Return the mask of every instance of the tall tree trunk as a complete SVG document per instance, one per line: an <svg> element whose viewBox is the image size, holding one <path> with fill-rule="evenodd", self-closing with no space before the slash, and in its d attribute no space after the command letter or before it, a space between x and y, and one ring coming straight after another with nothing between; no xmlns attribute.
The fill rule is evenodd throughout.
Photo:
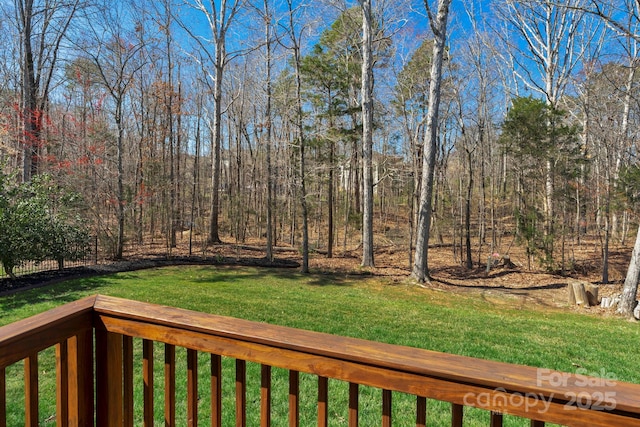
<svg viewBox="0 0 640 427"><path fill-rule="evenodd" d="M363 17L362 40L362 88L361 92L362 100L363 154L363 217L362 240L363 248L362 267L374 267L373 220L373 166L372 161L373 153L373 92L374 84L372 50L372 21L371 0L362 0Z"/></svg>
<svg viewBox="0 0 640 427"><path fill-rule="evenodd" d="M412 273L412 277L422 283L429 278L428 259L428 246L429 242L434 178L436 158L438 147L438 124L443 62L445 47L448 15L451 0L438 0L437 16L433 16L427 0L424 1L428 12L432 29L434 34L433 57L431 72L431 82L429 90L429 102L424 143L424 154L422 168L422 179L418 220L416 248Z"/></svg>
<svg viewBox="0 0 640 427"><path fill-rule="evenodd" d="M473 187L474 183L472 161L472 152L467 150L467 160L468 176L466 194L464 219L465 225L465 265L467 269L472 269L473 265L471 245L471 208Z"/></svg>
<svg viewBox="0 0 640 427"><path fill-rule="evenodd" d="M327 258L332 258L333 254L334 240L334 209L335 211L334 202L334 188L335 148L335 143L332 139L330 142L329 162L328 191L328 230L327 253Z"/></svg>
<svg viewBox="0 0 640 427"><path fill-rule="evenodd" d="M22 137L24 146L23 163L23 181L26 182L30 181L32 176L37 173L38 148L40 144L41 122L38 117L38 101L37 99L38 91L35 74L34 56L32 46L32 41L33 33L32 22L34 18L33 4L33 0L18 1L21 28L22 80Z"/></svg>
<svg viewBox="0 0 640 427"><path fill-rule="evenodd" d="M211 202L209 243L216 244L221 242L219 235L219 197L221 170L221 156L222 152L221 148L222 104L222 86L221 88L224 68L224 62L223 58L225 50L224 39L216 42L216 62L215 66L214 97L214 111L212 161L212 187Z"/></svg>
<svg viewBox="0 0 640 427"><path fill-rule="evenodd" d="M293 0L287 0L290 38L293 46L292 47L294 59L296 98L296 104L295 121L298 135L299 151L299 176L300 190L299 194L302 213L302 265L301 269L302 273L309 273L309 232L308 215L306 179L305 139L304 128L304 118L302 104L301 58L300 40L297 35L294 23L294 17Z"/></svg>
<svg viewBox="0 0 640 427"><path fill-rule="evenodd" d="M168 226L169 248L175 248L177 228L176 219L176 192L175 155L176 151L175 144L175 136L173 110L174 98L173 81L172 41L171 32L171 12L169 4L165 0L165 16L166 20L163 28L165 32L166 53L167 65L167 86L164 92L165 100L165 105L167 117L168 131L167 139L169 151L169 187Z"/></svg>
<svg viewBox="0 0 640 427"><path fill-rule="evenodd" d="M271 28L271 16L268 7L268 0L264 0L266 61L266 109L265 113L266 117L266 151L267 173L267 232L266 257L268 261L273 261L274 257L273 252L273 180L271 153L272 137L272 119L271 115L272 93L272 84L271 79L272 65L271 36L270 32Z"/></svg>
<svg viewBox="0 0 640 427"><path fill-rule="evenodd" d="M124 125L122 122L122 118L123 100L121 95L116 99L116 103L115 122L116 120L118 134L117 139L117 193L116 195L118 204L117 209L118 232L115 255L115 259L119 260L123 258L124 236L125 216L124 207L125 203L124 196L124 185L123 181L124 177L123 150L124 152Z"/></svg>
<svg viewBox="0 0 640 427"><path fill-rule="evenodd" d="M636 239L624 284L620 302L617 309L617 313L628 317L632 317L634 308L635 308L637 297L638 282L640 277L640 225L637 232Z"/></svg>

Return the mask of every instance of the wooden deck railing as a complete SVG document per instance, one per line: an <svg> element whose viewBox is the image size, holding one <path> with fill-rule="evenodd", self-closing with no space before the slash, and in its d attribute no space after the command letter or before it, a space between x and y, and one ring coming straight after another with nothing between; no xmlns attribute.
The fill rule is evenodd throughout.
<svg viewBox="0 0 640 427"><path fill-rule="evenodd" d="M358 399L360 385L381 389L381 425L391 426L394 391L415 395L415 426L426 426L427 398L451 403L451 426L462 426L465 405L490 411L490 426L502 426L502 413L529 418L532 426L543 426L545 422L576 426L640 426L640 385L564 373L318 333L102 296L95 296L68 304L39 315L0 328L0 427L7 426L6 368L24 359L24 419L27 426L39 426L39 406L38 353L50 347L56 348L56 417L58 426L134 426L134 405L138 405L145 427L159 421L154 418L154 388L154 342L164 343L164 421L167 426L176 425L176 405L186 405L187 425L197 426L199 396L210 392L211 426L222 426L222 357L235 359L235 426L245 426L247 414L247 362L260 363L260 424L267 427L271 424L272 367L288 369L288 424L296 427L300 422L300 372L317 376L317 426L327 426L330 418L328 379L337 379L348 383L348 415L345 424L356 427L361 414ZM135 362L142 370L142 396L134 396L134 338L142 340L142 361ZM198 355L210 354L210 388L198 390ZM176 384L176 347L186 348L187 384ZM176 389L186 389L186 401L176 402Z"/></svg>

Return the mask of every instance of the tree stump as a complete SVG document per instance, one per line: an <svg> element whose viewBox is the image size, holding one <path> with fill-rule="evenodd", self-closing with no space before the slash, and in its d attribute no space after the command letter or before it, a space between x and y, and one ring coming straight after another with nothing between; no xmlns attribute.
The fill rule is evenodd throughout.
<svg viewBox="0 0 640 427"><path fill-rule="evenodd" d="M568 282L568 297L570 305L580 305L584 307L590 307L590 301L585 288L585 285L582 281L573 280Z"/></svg>
<svg viewBox="0 0 640 427"><path fill-rule="evenodd" d="M599 305L599 289L598 285L596 285L589 283L585 283L584 286L588 300L590 306L595 306Z"/></svg>
<svg viewBox="0 0 640 427"><path fill-rule="evenodd" d="M511 260L509 255L504 255L502 258L502 266L505 268L510 269L514 269L517 267Z"/></svg>

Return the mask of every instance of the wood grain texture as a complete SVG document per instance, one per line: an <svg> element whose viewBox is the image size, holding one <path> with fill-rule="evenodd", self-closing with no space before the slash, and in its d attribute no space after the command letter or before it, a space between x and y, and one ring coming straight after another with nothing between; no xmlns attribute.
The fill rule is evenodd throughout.
<svg viewBox="0 0 640 427"><path fill-rule="evenodd" d="M27 425L38 425L38 381L37 352L56 344L58 359L58 394L60 425L79 426L94 424L94 390L92 358L95 358L95 420L97 427L132 425L123 417L133 412L128 404L132 374L132 337L142 338L146 364L152 360L153 341L165 344L165 425L175 425L175 346L187 348L192 369L197 365L197 351L211 353L211 426L221 426L221 361L223 356L236 359L238 392L236 403L246 408L245 379L246 362L262 364L262 425L268 425L271 387L267 373L271 366L288 369L290 373L289 394L289 426L299 425L299 372L318 375L318 426L326 426L328 417L328 379L333 378L350 383L349 425L358 425L357 390L359 384L383 389L382 424L391 425L391 396L394 391L417 395L416 426L426 425L426 397L452 403L452 425L461 425L464 406L472 406L494 412L491 416L491 425L501 425L503 413L533 419L531 426L543 426L548 422L571 426L637 426L640 421L640 385L587 378L583 376L502 363L283 327L96 295L0 328L0 427L6 424L4 367L25 358L25 405ZM578 393L582 396L581 404L590 399L601 407L580 408L572 397ZM145 407L145 424L151 424L153 409L149 410ZM191 405L198 398L192 382L190 386ZM239 411L238 425L244 425L245 408ZM147 380L152 382L152 367L145 365ZM598 396L613 396L604 403ZM95 329L95 353L92 329ZM521 398L513 400L514 392Z"/></svg>
<svg viewBox="0 0 640 427"><path fill-rule="evenodd" d="M392 392L389 390L382 390L382 427L392 427Z"/></svg>
<svg viewBox="0 0 640 427"><path fill-rule="evenodd" d="M421 396L417 396L416 403L416 427L426 427L427 411L427 403L426 398Z"/></svg>
<svg viewBox="0 0 640 427"><path fill-rule="evenodd" d="M67 427L69 424L69 354L67 341L66 340L56 345L56 419L57 427Z"/></svg>
<svg viewBox="0 0 640 427"><path fill-rule="evenodd" d="M123 335L114 333L107 332L107 360L106 371L108 376L107 387L107 402L108 400L107 423L108 427L122 427L124 418L124 371L123 348Z"/></svg>
<svg viewBox="0 0 640 427"><path fill-rule="evenodd" d="M124 421L123 406L123 342L122 335L99 328L96 331L96 423L97 427L122 427Z"/></svg>
<svg viewBox="0 0 640 427"><path fill-rule="evenodd" d="M154 345L153 341L147 340L143 340L143 407L143 427L154 427Z"/></svg>
<svg viewBox="0 0 640 427"><path fill-rule="evenodd" d="M0 367L6 367L23 359L32 354L53 346L76 334L83 329L90 329L93 325L93 307L96 297L88 297L59 307L11 324L0 327Z"/></svg>
<svg viewBox="0 0 640 427"><path fill-rule="evenodd" d="M33 353L26 358L24 362L25 413L25 426L38 427L39 425L39 404L38 381L38 353Z"/></svg>
<svg viewBox="0 0 640 427"><path fill-rule="evenodd" d="M260 427L271 427L271 394L272 390L271 377L271 366L262 364L261 367L261 389L260 396Z"/></svg>
<svg viewBox="0 0 640 427"><path fill-rule="evenodd" d="M187 427L197 427L198 423L198 353L194 350L187 350Z"/></svg>
<svg viewBox="0 0 640 427"><path fill-rule="evenodd" d="M414 348L302 330L250 321L131 301L111 297L97 296L95 306L96 313L105 316L113 316L142 321L148 325L166 326L249 343L266 345L270 347L339 360L348 360L356 364L407 372L462 384L470 382L478 387L492 389L502 388L547 396L564 396L568 391L575 390L584 380L584 376L570 374L566 378L566 382L559 386L540 377L538 368L478 359ZM618 382L616 386L617 395L616 410L640 414L640 386ZM596 385L589 390L596 392L613 391L608 385ZM555 371L549 371L548 378Z"/></svg>
<svg viewBox="0 0 640 427"><path fill-rule="evenodd" d="M213 353L211 356L211 423L212 427L222 427L222 365L221 356Z"/></svg>
<svg viewBox="0 0 640 427"><path fill-rule="evenodd" d="M319 376L318 379L318 427L328 427L328 377Z"/></svg>
<svg viewBox="0 0 640 427"><path fill-rule="evenodd" d="M236 377L235 386L236 394L235 398L236 412L236 427L246 427L246 386L246 361L238 359L236 362Z"/></svg>
<svg viewBox="0 0 640 427"><path fill-rule="evenodd" d="M359 385L356 383L350 383L349 386L348 425L350 427L358 427L359 419Z"/></svg>
<svg viewBox="0 0 640 427"><path fill-rule="evenodd" d="M165 343L165 361L164 368L165 390L164 408L165 418L165 426L175 426L176 418L176 354L175 345L169 343Z"/></svg>
<svg viewBox="0 0 640 427"><path fill-rule="evenodd" d="M133 355L134 351L133 346L133 338L125 335L123 338L123 382L124 388L123 395L124 405L123 409L124 421L124 427L134 427L134 383L133 360Z"/></svg>
<svg viewBox="0 0 640 427"><path fill-rule="evenodd" d="M640 417L640 386L626 383L596 385L588 390L596 400L598 393L611 392L616 394L615 409L602 411L578 408L567 410L566 406L570 399L569 392L575 390L584 377L566 374L566 384L558 386L542 378L536 368L482 360L412 348L306 331L254 322L98 296L96 300L97 322L116 332L171 343L175 345L235 358L370 386L413 394L461 405L473 406L488 410L531 418L544 412L544 420L566 425L580 425L587 420L591 426L635 425ZM520 405L509 405L510 394L506 389L530 396Z"/></svg>
<svg viewBox="0 0 640 427"><path fill-rule="evenodd" d="M94 369L93 363L86 363L94 357L94 338L92 330L82 330L76 336L72 337L68 340L69 358L69 374L70 404L69 408L70 420L69 425L72 427L80 427L90 425L94 425Z"/></svg>
<svg viewBox="0 0 640 427"><path fill-rule="evenodd" d="M300 409L299 396L300 387L299 383L300 379L299 371L295 370L290 370L289 375L289 393L288 397L289 401L289 427L299 427L299 413Z"/></svg>
<svg viewBox="0 0 640 427"><path fill-rule="evenodd" d="M529 418L544 412L545 420L567 425L580 425L580 420L588 420L591 426L609 426L612 421L619 425L626 421L628 426L637 424L637 414L629 420L628 414L618 416L612 411L608 412L579 409L567 411L565 407L567 401L553 396L542 398L527 398L525 404L514 406L507 406L511 395L502 388L491 388L475 385L471 378L464 382L458 382L411 372L351 362L347 354L340 358L333 358L276 348L265 345L227 338L180 329L117 318L101 316L101 322L110 330L125 334L139 334L144 338L155 340L164 340L181 347L190 348L234 358L300 371L370 386L388 389L454 403L460 405L468 405Z"/></svg>

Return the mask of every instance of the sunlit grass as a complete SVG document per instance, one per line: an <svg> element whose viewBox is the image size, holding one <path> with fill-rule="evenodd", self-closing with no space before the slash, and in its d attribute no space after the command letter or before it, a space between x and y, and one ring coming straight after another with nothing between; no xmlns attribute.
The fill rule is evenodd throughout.
<svg viewBox="0 0 640 427"><path fill-rule="evenodd" d="M92 294L103 294L240 318L457 354L573 372L579 367L591 373L603 373L621 380L640 383L634 347L640 337L638 325L614 318L602 318L555 310L528 309L510 305L509 300L493 302L473 296L464 296L402 284L392 284L374 276L302 275L292 270L181 266L132 272L68 282L0 298L0 324L6 324ZM274 369L273 425L286 425L287 401L287 372ZM379 425L380 409L380 391L363 387L361 391L362 425ZM347 392L345 383L331 382L330 407L334 426L345 425ZM21 366L13 366L7 375L9 389L16 403L8 408L12 425L21 424ZM301 425L314 425L316 390L315 378L303 376L301 396L307 396L303 408ZM395 425L415 425L415 420L408 414L415 410L413 398L394 394ZM225 359L225 420L224 425L233 425L233 361ZM202 425L208 425L208 355L200 355ZM162 425L162 346L156 344L156 410L158 425ZM249 408L257 408L259 395L259 367L249 363ZM447 404L429 401L430 425L446 425L449 416ZM52 382L55 377L51 353L40 356L42 376ZM55 415L55 402L44 396L41 400L41 422ZM488 425L488 413L470 410L466 418L470 425ZM179 385L186 370L184 350L178 349ZM256 425L259 411L251 410L248 425ZM505 425L526 425L525 421L509 417ZM185 410L178 407L178 416L184 421ZM135 341L139 353L140 342Z"/></svg>

